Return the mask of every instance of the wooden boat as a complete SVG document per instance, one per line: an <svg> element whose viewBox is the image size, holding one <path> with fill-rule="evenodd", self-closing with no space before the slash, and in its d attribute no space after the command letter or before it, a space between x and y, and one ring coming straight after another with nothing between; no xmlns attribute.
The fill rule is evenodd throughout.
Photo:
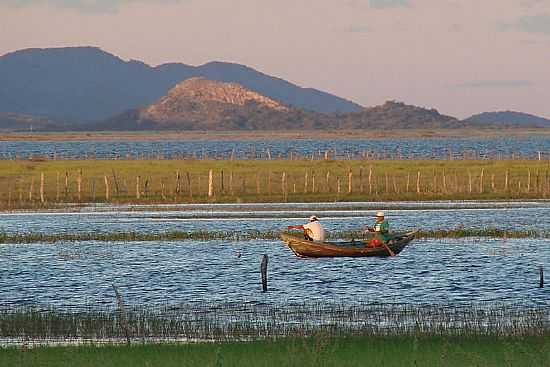
<svg viewBox="0 0 550 367"><path fill-rule="evenodd" d="M372 248L366 246L367 241L360 240L333 242L315 242L304 239L303 236L286 233L281 233L281 238L297 257L385 257L392 256L391 252L397 255L413 240L417 230L404 233L394 234L392 239L388 241L387 246L383 246Z"/></svg>

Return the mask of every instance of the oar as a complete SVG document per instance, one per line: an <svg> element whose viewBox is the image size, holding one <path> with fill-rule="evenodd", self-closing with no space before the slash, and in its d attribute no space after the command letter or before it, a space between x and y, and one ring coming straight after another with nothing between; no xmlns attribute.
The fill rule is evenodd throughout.
<svg viewBox="0 0 550 367"><path fill-rule="evenodd" d="M385 248L388 252L391 257L396 256L395 254L388 245L384 242L382 243Z"/></svg>

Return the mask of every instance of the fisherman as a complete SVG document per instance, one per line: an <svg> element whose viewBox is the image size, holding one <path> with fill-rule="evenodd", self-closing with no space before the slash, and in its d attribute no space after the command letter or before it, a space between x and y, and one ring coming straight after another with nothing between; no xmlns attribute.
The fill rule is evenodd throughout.
<svg viewBox="0 0 550 367"><path fill-rule="evenodd" d="M325 238L325 231L320 222L317 216L313 215L309 219L309 223L304 225L292 226L288 226L288 230L296 229L300 230L304 230L304 237L306 240L320 242L324 242Z"/></svg>
<svg viewBox="0 0 550 367"><path fill-rule="evenodd" d="M381 210L376 213L376 221L373 227L366 226L366 230L375 234L374 238L369 242L369 247L375 247L386 243L390 240L391 236L389 234L389 222L385 219L384 214Z"/></svg>

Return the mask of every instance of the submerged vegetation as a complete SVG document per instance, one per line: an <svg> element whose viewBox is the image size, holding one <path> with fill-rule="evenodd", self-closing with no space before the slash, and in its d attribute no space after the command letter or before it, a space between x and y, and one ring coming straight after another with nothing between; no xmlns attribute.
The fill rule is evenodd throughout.
<svg viewBox="0 0 550 367"><path fill-rule="evenodd" d="M280 238L280 231L215 231L197 230L195 231L174 231L157 233L135 232L103 232L55 233L48 234L44 233L12 233L0 232L0 243L9 244L7 243L18 244L69 242L87 241L116 242L161 241L184 241L188 240L203 241L220 240L229 241L276 240ZM480 238L484 237L499 238L550 238L550 232L541 230L508 230L495 228L475 229L466 229L462 227L451 229L421 230L417 232L416 238L433 238L437 239L452 238ZM336 231L327 233L328 240L353 239L361 239L365 236L360 231Z"/></svg>

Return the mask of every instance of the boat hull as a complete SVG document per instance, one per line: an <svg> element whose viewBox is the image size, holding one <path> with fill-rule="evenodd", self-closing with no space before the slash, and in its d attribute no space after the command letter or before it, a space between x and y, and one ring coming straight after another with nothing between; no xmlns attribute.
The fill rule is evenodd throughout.
<svg viewBox="0 0 550 367"><path fill-rule="evenodd" d="M386 247L382 246L369 249L364 241L337 242L316 242L306 240L302 237L286 233L282 233L281 238L296 256L309 258L332 257L385 257L392 256ZM414 238L416 231L413 231L397 236L394 240L390 241L387 245L395 255L399 254Z"/></svg>

